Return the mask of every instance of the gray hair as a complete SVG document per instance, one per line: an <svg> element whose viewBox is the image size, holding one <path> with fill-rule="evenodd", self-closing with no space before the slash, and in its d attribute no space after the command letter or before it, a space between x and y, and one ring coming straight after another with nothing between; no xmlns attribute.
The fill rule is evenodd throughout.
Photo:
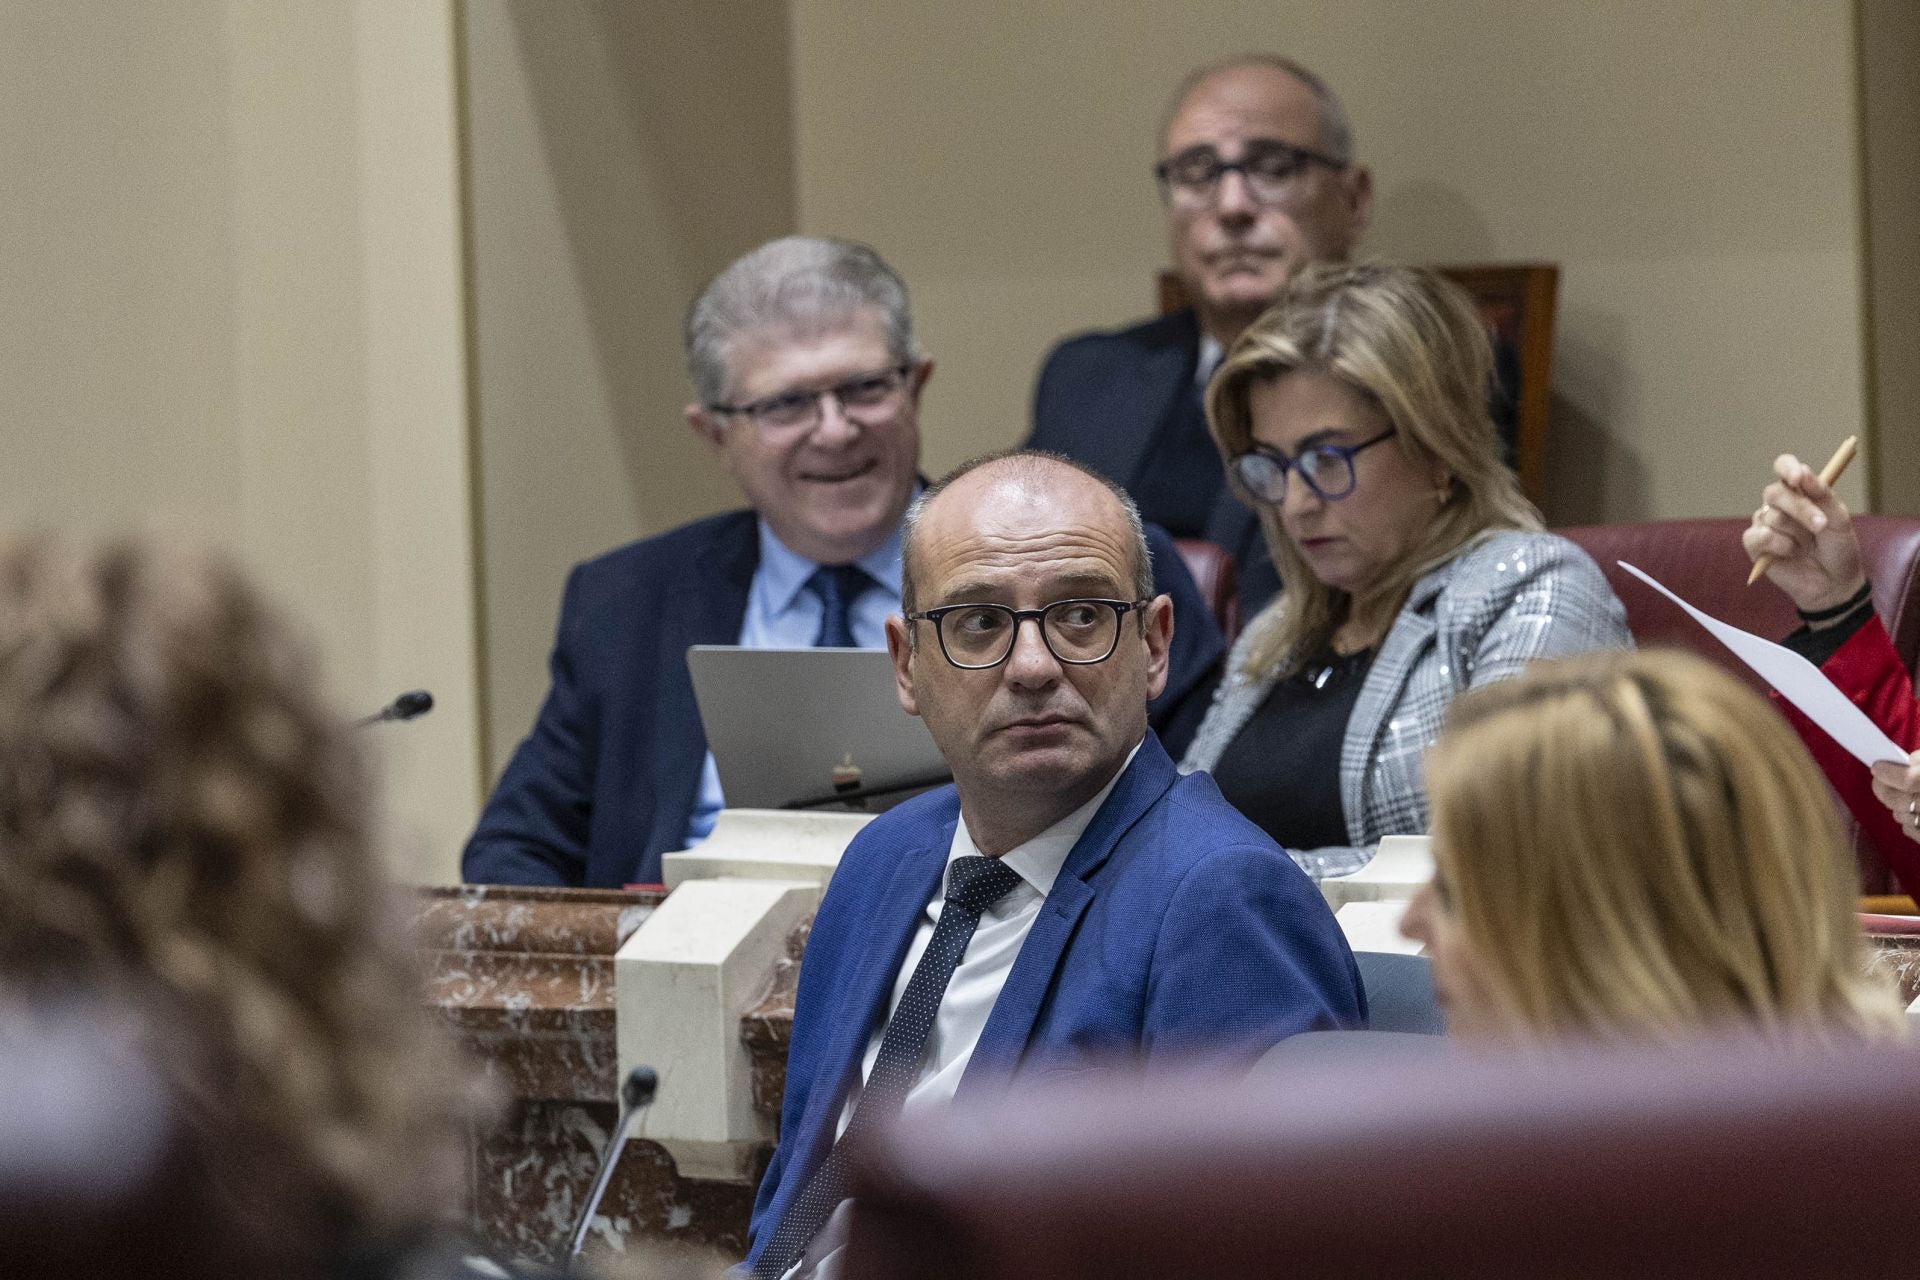
<svg viewBox="0 0 1920 1280"><path fill-rule="evenodd" d="M1171 124L1186 101L1203 82L1223 72L1248 67L1263 67L1279 71L1294 78L1311 90L1318 109L1320 149L1333 159L1343 164L1352 163L1354 149L1352 128L1346 112L1338 97L1323 79L1300 63L1281 55L1268 53L1245 53L1207 64L1189 73L1178 86L1162 118L1160 136L1163 144Z"/></svg>
<svg viewBox="0 0 1920 1280"><path fill-rule="evenodd" d="M689 374L702 404L720 404L730 396L728 363L732 341L744 331L784 327L812 333L842 322L849 313L870 305L882 311L891 355L901 364L917 358L906 287L899 275L870 247L855 242L825 237L791 236L768 242L737 259L711 281L690 307L685 324L685 345Z"/></svg>
<svg viewBox="0 0 1920 1280"><path fill-rule="evenodd" d="M1012 463L1023 473L1038 474L1048 465L1058 465L1093 479L1111 494L1120 507L1129 530L1134 559L1131 589L1135 599L1150 599L1155 595L1151 550L1146 538L1143 520L1136 503L1125 490L1108 477L1074 459L1049 451L1017 448L981 455L959 465L923 490L908 507L903 520L902 553L902 610L908 614L917 610L913 568L919 524L932 501L965 475L993 464Z"/></svg>

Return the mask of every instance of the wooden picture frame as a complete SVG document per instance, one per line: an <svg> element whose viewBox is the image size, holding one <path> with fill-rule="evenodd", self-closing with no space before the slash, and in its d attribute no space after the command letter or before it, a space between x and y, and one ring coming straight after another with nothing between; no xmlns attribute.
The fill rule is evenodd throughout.
<svg viewBox="0 0 1920 1280"><path fill-rule="evenodd" d="M1491 329L1513 349L1518 358L1519 384L1515 389L1516 443L1515 468L1524 494L1538 506L1544 506L1546 454L1551 404L1553 350L1559 267L1550 263L1435 266L1435 271L1463 287L1476 300ZM1190 305L1183 284L1173 272L1162 270L1157 277L1158 307L1163 315Z"/></svg>

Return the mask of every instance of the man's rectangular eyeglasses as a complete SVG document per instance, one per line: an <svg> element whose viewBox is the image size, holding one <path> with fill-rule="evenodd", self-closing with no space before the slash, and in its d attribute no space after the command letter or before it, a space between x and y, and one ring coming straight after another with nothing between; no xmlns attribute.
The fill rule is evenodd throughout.
<svg viewBox="0 0 1920 1280"><path fill-rule="evenodd" d="M1336 501L1350 496L1357 482L1352 458L1360 452L1393 436L1396 430L1390 426L1386 431L1352 446L1325 444L1304 450L1297 458L1289 458L1282 452L1257 443L1231 460L1231 471L1240 488L1248 495L1261 502L1274 505L1284 502L1288 472L1297 470L1308 487L1323 500Z"/></svg>
<svg viewBox="0 0 1920 1280"><path fill-rule="evenodd" d="M824 399L832 397L843 415L857 419L863 411L870 412L888 407L907 383L913 365L903 364L859 375L819 390L797 390L780 393L739 405L709 404L705 406L711 413L747 417L764 436L796 436L812 430L821 420Z"/></svg>
<svg viewBox="0 0 1920 1280"><path fill-rule="evenodd" d="M1169 200L1184 207L1204 207L1216 201L1224 174L1239 172L1251 197L1262 204L1283 204L1300 194L1303 175L1311 164L1317 163L1338 171L1347 168L1346 163L1329 155L1272 139L1252 139L1246 143L1241 160L1228 162L1209 146L1195 146L1159 162L1154 170Z"/></svg>
<svg viewBox="0 0 1920 1280"><path fill-rule="evenodd" d="M1149 600L1126 601L1088 598L1063 600L1038 609L1018 609L996 604L956 604L904 615L910 621L929 621L934 623L943 655L952 666L972 670L996 667L1007 660L1013 650L1020 625L1029 618L1036 621L1047 649L1061 664L1091 665L1106 661L1117 649L1122 616L1151 604Z"/></svg>

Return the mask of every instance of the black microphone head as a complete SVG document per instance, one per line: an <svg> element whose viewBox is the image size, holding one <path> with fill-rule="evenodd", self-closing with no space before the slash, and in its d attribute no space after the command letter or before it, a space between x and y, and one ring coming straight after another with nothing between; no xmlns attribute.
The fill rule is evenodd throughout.
<svg viewBox="0 0 1920 1280"><path fill-rule="evenodd" d="M655 1095L657 1087L657 1074L650 1066L640 1065L632 1069L622 1086L621 1095L623 1104L629 1112L650 1105Z"/></svg>
<svg viewBox="0 0 1920 1280"><path fill-rule="evenodd" d="M433 708L434 700L430 692L423 690L414 690L399 695L392 703L393 719L408 720L424 714Z"/></svg>

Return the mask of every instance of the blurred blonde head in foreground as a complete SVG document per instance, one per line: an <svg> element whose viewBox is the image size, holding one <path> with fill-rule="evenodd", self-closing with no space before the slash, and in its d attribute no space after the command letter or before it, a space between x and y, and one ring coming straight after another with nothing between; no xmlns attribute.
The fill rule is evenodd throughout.
<svg viewBox="0 0 1920 1280"><path fill-rule="evenodd" d="M89 552L31 540L0 545L0 997L21 1005L79 999L138 1011L139 1036L175 1084L190 1125L210 1134L219 1194L289 1270L305 1270L317 1257L410 1237L458 1203L460 1132L468 1104L441 1046L424 1023L414 969L370 842L366 779L352 733L322 704L306 650L230 565L126 542Z"/></svg>
<svg viewBox="0 0 1920 1280"><path fill-rule="evenodd" d="M1406 932L1426 943L1453 1029L1462 1036L1540 1041L1569 1037L1674 1042L1705 1029L1738 1029L1794 1039L1902 1035L1905 1024L1891 992L1865 975L1866 949L1854 915L1855 871L1828 789L1791 729L1763 699L1701 658L1657 652L1599 654L1535 665L1520 679L1471 692L1452 704L1445 733L1426 761L1436 873L1407 916Z"/></svg>

